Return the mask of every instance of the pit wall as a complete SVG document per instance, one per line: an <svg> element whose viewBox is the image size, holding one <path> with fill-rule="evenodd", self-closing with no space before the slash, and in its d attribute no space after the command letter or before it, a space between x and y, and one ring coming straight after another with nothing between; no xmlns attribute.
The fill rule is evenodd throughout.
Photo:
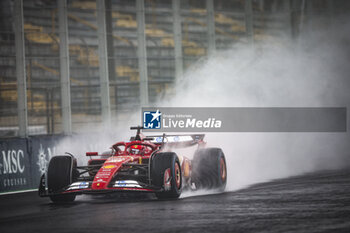
<svg viewBox="0 0 350 233"><path fill-rule="evenodd" d="M0 193L4 193L16 191L22 191L36 189L38 188L40 178L42 174L44 174L49 162L50 158L55 155L56 150L56 146L63 137L64 136L38 136L36 137L5 139L0 141Z"/></svg>

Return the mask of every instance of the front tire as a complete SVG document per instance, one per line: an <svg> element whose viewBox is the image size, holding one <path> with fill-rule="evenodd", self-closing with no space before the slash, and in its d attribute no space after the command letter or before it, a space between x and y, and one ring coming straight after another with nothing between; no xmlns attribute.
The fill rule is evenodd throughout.
<svg viewBox="0 0 350 233"><path fill-rule="evenodd" d="M70 202L74 201L76 196L75 194L54 194L62 191L62 190L73 182L73 176L75 172L73 172L74 166L74 157L65 155L63 156L56 156L51 159L49 164L47 178L48 192L53 195L50 196L51 201L55 203L59 203Z"/></svg>
<svg viewBox="0 0 350 233"><path fill-rule="evenodd" d="M182 175L180 163L178 158L176 154L172 152L165 152L161 153L157 153L152 159L151 164L151 174L152 184L157 187L161 188L163 191L154 193L158 199L174 199L178 198L181 194L182 188Z"/></svg>

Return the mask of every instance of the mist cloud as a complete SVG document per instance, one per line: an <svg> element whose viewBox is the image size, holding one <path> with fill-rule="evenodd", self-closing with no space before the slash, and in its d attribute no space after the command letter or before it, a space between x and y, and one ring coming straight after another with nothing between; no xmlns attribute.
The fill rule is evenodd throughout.
<svg viewBox="0 0 350 233"><path fill-rule="evenodd" d="M230 50L218 53L206 60L200 62L188 70L182 80L176 84L176 95L159 102L159 106L170 107L349 107L350 79L349 25L346 20L342 20L343 24L337 24L337 28L324 28L306 32L296 41L286 37L255 44L254 49L244 44L234 44ZM227 158L228 168L228 189L232 190L259 182L326 169L339 169L350 165L349 146L349 133L217 133L207 135L206 139L210 145L223 148Z"/></svg>
<svg viewBox="0 0 350 233"><path fill-rule="evenodd" d="M350 49L349 20L343 20L334 28L320 29L305 33L297 40L292 40L288 36L255 44L254 49L249 45L242 43L234 44L231 49L217 53L205 60L200 61L188 69L184 76L175 86L175 95L165 95L153 106L174 107L349 107L350 73ZM209 146L222 147L226 155L228 168L228 190L233 190L259 182L326 169L339 169L350 165L349 147L349 133L212 133L205 136ZM77 135L63 141L57 146L59 151L72 151L78 155L85 153L86 149L94 145L96 151L102 152L118 140L127 140L134 132L129 132L129 126L139 124L141 115L138 111L131 115L128 121L119 122L114 119L113 126L108 130L94 127L94 131L100 131L89 136L83 135Z"/></svg>

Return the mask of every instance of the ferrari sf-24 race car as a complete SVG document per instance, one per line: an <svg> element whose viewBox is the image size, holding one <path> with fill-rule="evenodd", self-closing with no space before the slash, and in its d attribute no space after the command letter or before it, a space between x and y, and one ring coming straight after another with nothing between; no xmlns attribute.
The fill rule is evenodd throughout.
<svg viewBox="0 0 350 233"><path fill-rule="evenodd" d="M119 142L114 144L108 154L104 153L100 155L96 152L87 152L86 156L90 157L87 166L78 166L76 158L71 154L55 156L51 159L46 173L41 177L39 187L39 197L49 197L54 202L70 202L75 200L76 195L83 194L100 194L112 192L147 192L154 193L158 199L169 199L178 198L181 194L182 190L215 189L223 192L226 186L227 174L225 155L220 148L206 148L206 143L203 141L205 134L179 135L144 136L141 132L142 127L131 127L132 130L137 130L136 136L131 138L129 142ZM191 146L198 146L191 160L184 156L178 155L173 152L176 148L182 148ZM93 155L97 157L92 159Z"/></svg>

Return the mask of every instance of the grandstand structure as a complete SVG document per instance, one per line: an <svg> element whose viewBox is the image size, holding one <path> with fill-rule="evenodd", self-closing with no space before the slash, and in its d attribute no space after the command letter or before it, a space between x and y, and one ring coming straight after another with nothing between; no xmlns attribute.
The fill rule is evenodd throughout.
<svg viewBox="0 0 350 233"><path fill-rule="evenodd" d="M258 41L278 39L281 34L286 34L296 37L300 29L300 24L307 21L314 8L324 13L325 17L331 17L334 6L330 0L192 0L30 0L1 0L0 43L0 137L18 136L23 137L38 134L70 134L78 131L91 123L107 122L111 119L125 119L131 111L142 106L150 106L165 95L171 96L174 92L174 83L181 78L188 68L200 60L206 58L216 51L230 49L234 43L254 44Z"/></svg>

